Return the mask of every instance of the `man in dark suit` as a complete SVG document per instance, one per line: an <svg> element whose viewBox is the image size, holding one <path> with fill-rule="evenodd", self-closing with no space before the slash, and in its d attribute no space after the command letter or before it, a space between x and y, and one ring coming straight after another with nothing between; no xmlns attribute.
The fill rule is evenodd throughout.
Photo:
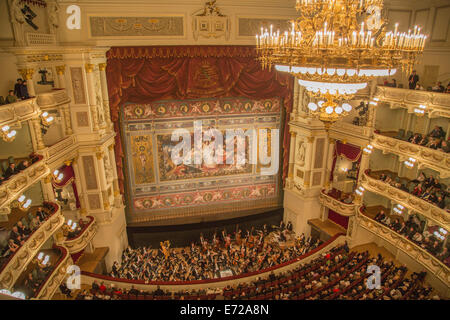
<svg viewBox="0 0 450 320"><path fill-rule="evenodd" d="M416 70L413 70L412 74L409 77L409 89L415 90L416 88L416 86L419 80L419 76L416 74Z"/></svg>
<svg viewBox="0 0 450 320"><path fill-rule="evenodd" d="M19 78L14 86L14 95L20 99L22 98L21 93L22 82L23 82L21 78Z"/></svg>
<svg viewBox="0 0 450 320"><path fill-rule="evenodd" d="M21 161L17 167L18 172L19 171L22 171L26 169L29 165L29 164L28 160L25 160Z"/></svg>
<svg viewBox="0 0 450 320"><path fill-rule="evenodd" d="M36 216L41 222L45 220L47 217L47 213L43 210L42 206L41 208L40 206L36 212Z"/></svg>
<svg viewBox="0 0 450 320"><path fill-rule="evenodd" d="M17 168L15 167L15 163L10 163L8 168L5 171L4 175L3 175L5 179L9 179L10 177L18 172Z"/></svg>
<svg viewBox="0 0 450 320"><path fill-rule="evenodd" d="M292 221L288 221L287 226L286 224L286 229L289 231L293 231L293 226L291 222Z"/></svg>

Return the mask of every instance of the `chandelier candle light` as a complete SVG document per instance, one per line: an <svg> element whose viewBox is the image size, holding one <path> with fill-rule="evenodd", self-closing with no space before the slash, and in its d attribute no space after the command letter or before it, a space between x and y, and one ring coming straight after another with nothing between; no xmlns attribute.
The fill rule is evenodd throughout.
<svg viewBox="0 0 450 320"><path fill-rule="evenodd" d="M360 90L366 88L368 82L377 77L393 76L400 67L404 72L410 72L424 48L427 37L420 33L421 29L417 26L407 33L399 33L397 23L394 31L385 32L387 22L382 18L383 0L297 0L296 6L299 16L292 24L291 30L281 34L270 26L270 30L261 28L261 34L256 36L258 59L264 69L275 66L276 70L290 73L297 78L300 85L306 88L311 97L325 99L320 106L310 104L310 111L319 115L319 119L325 123L326 128L351 111L351 105L341 103L345 100L349 100Z"/></svg>

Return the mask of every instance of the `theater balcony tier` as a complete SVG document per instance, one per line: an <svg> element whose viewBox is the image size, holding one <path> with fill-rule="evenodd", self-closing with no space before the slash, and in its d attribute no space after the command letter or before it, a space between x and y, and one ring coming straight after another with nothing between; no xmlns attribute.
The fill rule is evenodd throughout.
<svg viewBox="0 0 450 320"><path fill-rule="evenodd" d="M359 211L359 225L365 229L393 245L397 248L401 250L426 268L428 272L434 275L448 286L450 286L450 269L438 259L424 249L414 243L391 229L365 215L360 208Z"/></svg>
<svg viewBox="0 0 450 320"><path fill-rule="evenodd" d="M74 254L79 252L83 250L89 243L93 239L97 232L98 228L95 218L91 216L87 216L88 221L87 223L80 232L77 237L73 238L66 238L63 243L66 248L68 249L70 254Z"/></svg>
<svg viewBox="0 0 450 320"><path fill-rule="evenodd" d="M35 296L32 300L50 300L66 277L69 266L73 265L73 261L66 247L61 246L55 247L60 250L61 254L52 272L48 275L46 279L39 289Z"/></svg>
<svg viewBox="0 0 450 320"><path fill-rule="evenodd" d="M54 89L54 90L44 93L40 93L37 97L37 102L39 106L42 110L49 109L53 108L60 105L69 103L70 102L70 98L69 98L65 89Z"/></svg>
<svg viewBox="0 0 450 320"><path fill-rule="evenodd" d="M39 228L33 232L23 245L13 254L5 264L0 272L0 288L11 289L18 278L28 264L38 252L43 244L64 224L64 218L61 212L59 205L52 203L54 208L53 212Z"/></svg>
<svg viewBox="0 0 450 320"><path fill-rule="evenodd" d="M344 216L352 216L356 214L356 211L357 205L353 203L351 204L347 204L334 198L327 194L325 190L322 190L319 196L319 200L322 205L333 210L334 211Z"/></svg>
<svg viewBox="0 0 450 320"><path fill-rule="evenodd" d="M419 169L425 167L432 169L439 172L442 179L449 178L450 176L450 154L442 151L432 149L427 147L421 146L380 134L374 133L371 143L374 147L386 153L392 153L398 155L401 161L409 159L411 157L415 158L419 164Z"/></svg>
<svg viewBox="0 0 450 320"><path fill-rule="evenodd" d="M417 212L445 228L450 229L450 213L445 210L438 207L405 191L401 190L382 181L374 178L369 175L368 171L365 171L361 179L362 186L367 190L390 199L402 205L410 210Z"/></svg>
<svg viewBox="0 0 450 320"><path fill-rule="evenodd" d="M47 163L50 165L54 165L55 161L59 163L68 159L72 159L76 156L79 145L78 146L76 135L70 135L63 140L51 146L37 152L47 159Z"/></svg>
<svg viewBox="0 0 450 320"><path fill-rule="evenodd" d="M389 104L392 109L401 108L408 109L408 113L414 113L414 109L421 105L425 105L426 107L427 115L431 118L445 117L450 118L450 95L448 94L424 91L395 88L378 86L375 96L385 103Z"/></svg>
<svg viewBox="0 0 450 320"><path fill-rule="evenodd" d="M26 100L21 100L11 104L1 105L0 108L0 128L6 125L10 126L16 122L25 121L32 119L40 115L41 111L36 102L36 98L31 98Z"/></svg>
<svg viewBox="0 0 450 320"><path fill-rule="evenodd" d="M10 177L7 181L3 182L0 186L0 210L3 210L3 213L9 213L9 208L6 207L14 200L18 197L29 187L49 174L50 170L46 163L47 158L44 155L41 159L22 171Z"/></svg>

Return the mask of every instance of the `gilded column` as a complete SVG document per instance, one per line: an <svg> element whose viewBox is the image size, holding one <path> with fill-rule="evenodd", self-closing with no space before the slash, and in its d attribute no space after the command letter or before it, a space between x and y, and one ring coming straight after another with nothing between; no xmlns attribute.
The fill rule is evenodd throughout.
<svg viewBox="0 0 450 320"><path fill-rule="evenodd" d="M308 188L311 184L311 171L313 159L314 158L313 149L314 145L315 137L307 137L307 143L305 155L305 169L304 186Z"/></svg>
<svg viewBox="0 0 450 320"><path fill-rule="evenodd" d="M43 141L43 138L41 128L41 121L40 117L32 120L31 120L34 130L34 135L36 139L36 144L37 150L41 150L45 149L45 145Z"/></svg>
<svg viewBox="0 0 450 320"><path fill-rule="evenodd" d="M101 83L101 88L103 103L107 125L108 128L112 129L112 124L110 112L109 99L106 74L106 63L100 63L99 66L100 77Z"/></svg>
<svg viewBox="0 0 450 320"><path fill-rule="evenodd" d="M107 191L107 185L106 176L103 158L104 156L104 151L97 151L96 156L98 164L100 181L100 186L103 200L103 204L104 210L109 210L110 208L109 199Z"/></svg>
<svg viewBox="0 0 450 320"><path fill-rule="evenodd" d="M93 131L98 131L99 129L99 123L97 107L96 103L95 84L94 74L93 73L94 69L94 65L92 64L86 64L85 67L86 72L87 76L87 82L89 101L89 106L91 113L93 125Z"/></svg>
<svg viewBox="0 0 450 320"><path fill-rule="evenodd" d="M87 214L86 206L84 196L84 190L81 183L81 175L78 163L78 159L74 158L72 161L72 166L74 171L75 179L75 183L77 190L79 200L80 204L80 213L82 216L86 216Z"/></svg>
<svg viewBox="0 0 450 320"><path fill-rule="evenodd" d="M329 138L328 140L329 146L328 144L327 163L326 170L325 183L325 187L327 190L329 189L331 185L330 180L331 172L332 168L333 160L335 145L335 139L331 138Z"/></svg>
<svg viewBox="0 0 450 320"><path fill-rule="evenodd" d="M66 88L65 70L65 65L61 65L63 66L56 66L56 70L59 84L60 89L61 88Z"/></svg>
<svg viewBox="0 0 450 320"><path fill-rule="evenodd" d="M365 170L367 170L369 167L369 155L363 152L362 152L360 165L358 177L358 182L359 182Z"/></svg>
<svg viewBox="0 0 450 320"><path fill-rule="evenodd" d="M295 121L298 113L299 101L299 88L298 81L294 81L294 84L293 109L292 111L293 115L291 119Z"/></svg>
<svg viewBox="0 0 450 320"><path fill-rule="evenodd" d="M52 174L48 174L42 181L43 193L44 200L47 201L51 202L55 202L55 196L53 187L52 182Z"/></svg>
<svg viewBox="0 0 450 320"><path fill-rule="evenodd" d="M111 165L113 168L113 186L114 194L115 198L119 197L120 193L118 181L117 168L115 164L115 159L114 144L112 144L108 147L110 162L111 160Z"/></svg>
<svg viewBox="0 0 450 320"><path fill-rule="evenodd" d="M25 69L20 69L18 70L21 75L23 79L27 81L27 87L28 93L30 97L34 97L36 96L34 84L33 79L34 69L32 68L23 68Z"/></svg>
<svg viewBox="0 0 450 320"><path fill-rule="evenodd" d="M295 156L296 138L296 134L295 130L290 132L291 136L290 147L289 160L289 164L288 177L291 178L293 177L293 169L295 162Z"/></svg>

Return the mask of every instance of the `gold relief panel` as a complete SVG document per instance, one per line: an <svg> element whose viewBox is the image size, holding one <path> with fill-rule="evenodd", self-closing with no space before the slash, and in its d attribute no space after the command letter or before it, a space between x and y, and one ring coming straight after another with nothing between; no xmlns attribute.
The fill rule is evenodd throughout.
<svg viewBox="0 0 450 320"><path fill-rule="evenodd" d="M313 186L319 186L321 184L322 172L315 172L314 174L313 172L312 185Z"/></svg>
<svg viewBox="0 0 450 320"><path fill-rule="evenodd" d="M171 17L125 17L99 17L94 16L89 18L89 21L91 29L91 36L96 37L134 36L154 37L169 36L184 36L184 18L175 16Z"/></svg>
<svg viewBox="0 0 450 320"><path fill-rule="evenodd" d="M85 179L87 190L96 190L98 187L96 176L96 173L94 164L94 160L93 156L82 156L82 159L84 170Z"/></svg>
<svg viewBox="0 0 450 320"><path fill-rule="evenodd" d="M324 154L325 138L318 138L316 144L316 152L315 156L314 169L319 169L323 167Z"/></svg>
<svg viewBox="0 0 450 320"><path fill-rule="evenodd" d="M72 86L74 99L74 103L77 104L86 104L86 101L84 84L82 68L80 67L71 67L70 69L72 82Z"/></svg>
<svg viewBox="0 0 450 320"><path fill-rule="evenodd" d="M96 210L101 209L101 205L100 198L98 194L89 194L88 196L88 200L89 208L92 210Z"/></svg>
<svg viewBox="0 0 450 320"><path fill-rule="evenodd" d="M76 112L76 116L77 124L78 127L89 127L89 120L88 113L86 112Z"/></svg>
<svg viewBox="0 0 450 320"><path fill-rule="evenodd" d="M296 172L296 176L301 179L305 178L304 177L304 172L301 170L297 170Z"/></svg>

